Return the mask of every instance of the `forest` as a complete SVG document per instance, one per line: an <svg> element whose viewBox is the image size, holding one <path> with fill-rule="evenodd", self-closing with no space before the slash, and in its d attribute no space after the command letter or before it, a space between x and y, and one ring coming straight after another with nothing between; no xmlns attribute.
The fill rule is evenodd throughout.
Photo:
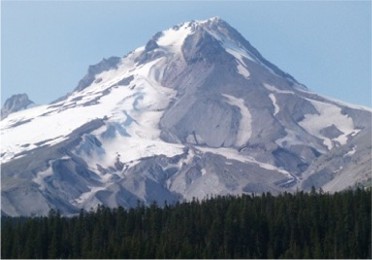
<svg viewBox="0 0 372 260"><path fill-rule="evenodd" d="M72 217L64 217L57 211L51 210L48 216L40 217L1 217L1 258L176 258L349 258L371 258L371 191L358 188L332 194L314 191L310 192L283 193L277 196L266 193L259 195L249 194L238 196L219 196L199 201L195 199L191 201L160 207L155 203L149 206L139 205L135 208L125 209L121 207L112 209L102 206L88 212L81 210L80 214Z"/></svg>

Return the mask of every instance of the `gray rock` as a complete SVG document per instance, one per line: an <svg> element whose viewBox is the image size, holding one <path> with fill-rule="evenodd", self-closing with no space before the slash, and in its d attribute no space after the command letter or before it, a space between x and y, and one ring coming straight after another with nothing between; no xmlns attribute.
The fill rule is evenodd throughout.
<svg viewBox="0 0 372 260"><path fill-rule="evenodd" d="M91 84L96 80L96 75L104 71L117 68L118 64L122 61L120 57L114 57L114 56L107 59L104 59L98 63L94 65L89 66L88 71L88 72L84 77L84 78L80 80L77 86L74 91L80 91L87 87Z"/></svg>
<svg viewBox="0 0 372 260"><path fill-rule="evenodd" d="M1 119L5 118L6 117L10 114L16 112L26 109L35 104L34 103L34 102L29 99L27 94L17 94L12 96L6 100L2 108L1 109Z"/></svg>

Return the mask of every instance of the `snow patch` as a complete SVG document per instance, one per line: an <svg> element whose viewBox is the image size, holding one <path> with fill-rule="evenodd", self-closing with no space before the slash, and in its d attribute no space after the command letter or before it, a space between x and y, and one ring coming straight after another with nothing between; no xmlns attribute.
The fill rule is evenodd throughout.
<svg viewBox="0 0 372 260"><path fill-rule="evenodd" d="M348 136L355 134L361 130L355 129L354 124L352 118L342 114L342 109L335 105L322 102L311 99L306 99L311 102L318 112L320 114L306 114L304 119L299 123L306 131L315 136L323 140L324 145L330 150L335 146L332 141L336 141L341 145L347 144ZM334 125L343 133L336 138L331 139L324 136L320 133L321 129Z"/></svg>
<svg viewBox="0 0 372 260"><path fill-rule="evenodd" d="M268 90L271 92L282 94L296 94L292 91L284 90L279 89L276 87L272 85L265 83L262 85Z"/></svg>
<svg viewBox="0 0 372 260"><path fill-rule="evenodd" d="M233 44L226 42L224 38L223 40L222 38L222 44L226 51L237 59L240 64L245 65L243 58L243 57L248 59L252 61L255 61L244 49L237 47ZM221 41L221 38L219 38L220 39Z"/></svg>
<svg viewBox="0 0 372 260"><path fill-rule="evenodd" d="M269 97L271 100L274 107L274 114L273 114L274 116L278 114L280 110L280 108L277 103L275 95L272 92L271 94L270 92Z"/></svg>
<svg viewBox="0 0 372 260"><path fill-rule="evenodd" d="M195 155L195 152L193 148L190 148L188 151L187 157L184 159L179 161L178 164L178 168L180 169L185 165L190 165L192 162Z"/></svg>
<svg viewBox="0 0 372 260"><path fill-rule="evenodd" d="M351 156L355 154L356 150L357 145L356 147L356 145L352 147L352 149L345 154L344 157L349 156Z"/></svg>
<svg viewBox="0 0 372 260"><path fill-rule="evenodd" d="M239 128L235 144L238 146L242 146L243 145L248 141L251 136L252 132L252 117L248 109L245 105L244 103L244 99L240 99L230 95L224 94L222 95L227 98L230 105L237 106L240 110L241 115L242 117L239 123Z"/></svg>
<svg viewBox="0 0 372 260"><path fill-rule="evenodd" d="M225 50L236 58L237 66L238 73L245 77L245 78L249 79L250 75L250 73L246 67L244 62L243 57L247 58L248 59L253 60L244 50L240 49L236 49L231 47L227 47L225 42L224 46Z"/></svg>
<svg viewBox="0 0 372 260"><path fill-rule="evenodd" d="M202 147L198 147L197 149L205 153L209 152L211 153L220 155L228 159L239 161L245 163L252 163L257 165L261 168L272 171L276 171L281 173L285 175L290 178L294 177L287 171L283 169L281 169L269 164L260 162L256 160L252 157L245 155L239 154L239 152L234 149L230 148L216 148Z"/></svg>
<svg viewBox="0 0 372 260"><path fill-rule="evenodd" d="M53 175L53 172L52 167L48 167L45 171L39 172L37 173L35 178L32 179L32 181L40 186L40 190L45 190L45 184L44 179L48 177Z"/></svg>
<svg viewBox="0 0 372 260"><path fill-rule="evenodd" d="M133 161L139 160L142 158L148 157L156 155L164 155L168 157L171 157L182 154L184 146L179 144L173 144L167 143L163 141L158 140L154 140L138 137L124 137L120 136L114 139L104 141L102 146L106 152L105 157L99 161L99 164L106 166L112 166L115 162L118 154L119 154L122 162L127 164Z"/></svg>
<svg viewBox="0 0 372 260"><path fill-rule="evenodd" d="M250 73L243 65L239 63L237 66L237 67L239 74L240 74L246 78L249 79L250 75Z"/></svg>
<svg viewBox="0 0 372 260"><path fill-rule="evenodd" d="M183 24L183 25L171 28L165 31L163 31L163 35L157 40L157 44L162 47L168 49L173 52L176 53L181 53L181 48L186 37L192 33L191 28L187 25L190 25L187 23Z"/></svg>
<svg viewBox="0 0 372 260"><path fill-rule="evenodd" d="M91 201L92 205L98 204L100 202L96 199L92 201L92 199L98 191L107 189L104 187L90 187L90 191L83 193L76 199L75 198L74 204L81 204L87 201ZM95 200L95 204L94 202Z"/></svg>

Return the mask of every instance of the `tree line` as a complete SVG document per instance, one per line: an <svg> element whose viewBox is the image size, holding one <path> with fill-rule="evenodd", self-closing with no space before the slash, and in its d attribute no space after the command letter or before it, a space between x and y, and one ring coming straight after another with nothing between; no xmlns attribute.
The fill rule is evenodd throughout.
<svg viewBox="0 0 372 260"><path fill-rule="evenodd" d="M197 200L158 207L155 203L149 206L140 205L136 208L126 209L121 207L112 209L102 206L88 212L82 210L79 215L72 217L63 217L56 210L51 210L48 216L43 217L17 218L1 217L1 258L186 258L366 258L371 258L371 190L356 189L332 194L315 192L284 193L278 196L272 196L269 192L261 195L220 196L201 201Z"/></svg>

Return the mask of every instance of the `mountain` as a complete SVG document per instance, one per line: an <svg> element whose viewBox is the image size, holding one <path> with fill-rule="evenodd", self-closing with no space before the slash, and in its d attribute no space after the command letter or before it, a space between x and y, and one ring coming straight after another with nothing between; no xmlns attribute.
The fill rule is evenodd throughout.
<svg viewBox="0 0 372 260"><path fill-rule="evenodd" d="M285 191L310 190L312 186L333 192L357 185L371 185L371 109L346 104L325 98L312 92L294 78L265 59L242 35L219 17L206 20L187 22L155 34L146 44L123 57L112 57L90 67L87 74L72 92L50 104L39 106L10 115L1 121L2 145L1 155L2 169L2 215L44 215L52 208L57 208L65 215L77 213L80 208L89 209L98 205L133 207L140 201L148 204L156 201L160 204L216 195L269 192L276 194Z"/></svg>
<svg viewBox="0 0 372 260"><path fill-rule="evenodd" d="M1 118L5 118L6 117L10 114L16 112L26 109L34 105L34 102L30 100L29 99L27 95L28 94L17 94L12 96L6 100L2 108L1 109Z"/></svg>

